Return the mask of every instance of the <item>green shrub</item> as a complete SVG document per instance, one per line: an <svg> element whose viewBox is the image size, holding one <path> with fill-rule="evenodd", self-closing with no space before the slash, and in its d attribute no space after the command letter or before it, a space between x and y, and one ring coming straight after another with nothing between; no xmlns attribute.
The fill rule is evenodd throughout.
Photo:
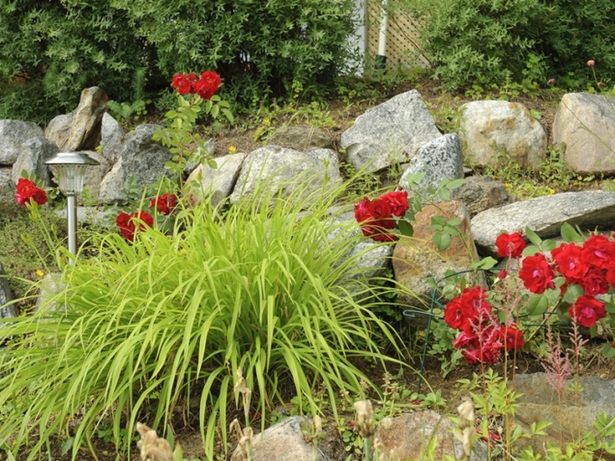
<svg viewBox="0 0 615 461"><path fill-rule="evenodd" d="M77 106L82 89L95 85L103 88L112 100L134 102L132 83L138 76L137 71L148 65L148 78L153 81L160 80L157 70L151 67L154 57L153 50L139 34L136 28L130 24L124 11L113 8L111 0L105 0L87 3L76 0L55 0L47 1L22 0L0 3L0 118L14 118L28 120L43 124L59 113L71 111Z"/></svg>
<svg viewBox="0 0 615 461"><path fill-rule="evenodd" d="M63 284L36 315L19 319L3 328L3 334L14 337L11 347L0 353L0 408L13 408L0 422L0 447L17 434L16 449L24 449L32 460L45 450L54 435L73 439L73 460L81 446L95 435L98 425L112 426L115 443L119 445L126 427L133 434L136 421L146 420L159 430L181 417L197 419L211 460L215 434L221 433L226 442L227 408L233 399L233 384L239 368L253 393L252 411L260 411L264 425L273 405L290 392L299 395L305 411L318 412L313 392L325 388L335 413L339 390L363 395L362 380L369 381L356 365L357 361L388 362L376 346L384 337L399 352L399 338L370 310L375 304L361 304L358 299L374 299L390 288L369 286L364 276L367 269L357 269L357 261L365 252L350 252L364 237L356 232L349 237L349 224L335 221L326 212L332 202L314 198L305 202L259 194L260 208L253 202L235 205L222 215L205 205L179 212L171 236L147 228L132 244L116 233L92 235L89 246L97 249L99 256L64 267ZM191 414L190 399L201 402L197 414ZM54 304L67 306L64 311L47 309ZM313 203L306 213L299 214L304 203Z"/></svg>
<svg viewBox="0 0 615 461"><path fill-rule="evenodd" d="M421 19L423 27L421 36L433 68L433 76L442 81L442 85L449 90L474 84L484 85L494 83L502 85L509 78L520 83L531 52L544 29L542 22L553 13L553 8L547 6L539 0L439 0L435 6L432 1L427 7L418 5L416 13Z"/></svg>
<svg viewBox="0 0 615 461"><path fill-rule="evenodd" d="M251 0L195 0L188 2L169 2L165 0L114 0L114 6L124 9L157 51L156 67L168 77L177 72L199 72L207 68L216 70L223 78L226 98L241 101L246 104L291 93L300 84L303 96L315 96L330 88L335 77L344 66L351 53L348 49L348 37L354 30L353 12L354 0L338 0L331 2L316 0L273 0L265 2L255 2Z"/></svg>
<svg viewBox="0 0 615 461"><path fill-rule="evenodd" d="M432 65L434 77L441 80L445 89L453 89L492 85L504 86L505 82L526 83L528 88L535 84L546 86L547 79L554 78L558 86L570 89L578 89L594 82L585 62L593 58L599 65L599 79L606 83L615 71L615 32L612 27L615 17L615 4L598 0L554 0L439 0L435 2L422 0L396 0L395 6L418 17L422 26L421 41Z"/></svg>

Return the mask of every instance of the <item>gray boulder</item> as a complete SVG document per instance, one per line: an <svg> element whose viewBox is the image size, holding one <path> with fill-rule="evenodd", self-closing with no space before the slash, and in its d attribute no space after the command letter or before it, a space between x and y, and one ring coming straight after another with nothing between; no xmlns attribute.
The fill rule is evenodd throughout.
<svg viewBox="0 0 615 461"><path fill-rule="evenodd" d="M152 140L152 136L160 126L147 124L138 126L134 132L128 133L125 137L125 142L118 160L113 166L110 172L104 177L100 186L99 200L103 203L110 204L127 198L124 190L126 182L132 177L136 178L135 184L140 195L147 185L154 184L164 175L170 174L164 166L166 162L171 160L172 156L168 149Z"/></svg>
<svg viewBox="0 0 615 461"><path fill-rule="evenodd" d="M331 136L325 131L316 127L303 125L301 126L284 126L277 129L268 139L268 144L281 146L301 151L305 151L311 147L324 148L333 148L333 142Z"/></svg>
<svg viewBox="0 0 615 461"><path fill-rule="evenodd" d="M463 459L464 453L462 443L454 437L453 430L457 427L449 419L430 410L406 413L397 416L384 418L377 427L375 436L380 445L380 459L391 461L419 460L426 459L428 443L435 438L437 443L431 459L440 460L447 455L455 459ZM477 441L471 454L470 461L485 461L489 459L487 448L485 442Z"/></svg>
<svg viewBox="0 0 615 461"><path fill-rule="evenodd" d="M15 198L16 190L16 184L12 178L12 167L0 167L0 215L12 215L17 212L20 206L18 204Z"/></svg>
<svg viewBox="0 0 615 461"><path fill-rule="evenodd" d="M256 193L260 193L259 188L267 187L267 191L274 195L281 191L286 198L300 191L301 196L296 199L306 198L311 194L322 190L325 185L330 188L339 185L342 181L339 170L339 162L335 151L327 149L316 149L306 152L302 152L276 146L265 146L250 153L245 159L238 179L230 198L231 203L237 202L240 198L251 197Z"/></svg>
<svg viewBox="0 0 615 461"><path fill-rule="evenodd" d="M523 104L489 100L491 101L475 101L464 104L460 109L462 113L460 129L460 136L463 143L465 154L473 164L482 165L494 165L498 153L506 153L512 158L524 166L537 166L545 159L545 153L547 145L547 136L540 124Z"/></svg>
<svg viewBox="0 0 615 461"><path fill-rule="evenodd" d="M576 440L580 434L591 434L596 416L602 413L607 413L609 419L615 418L615 402L612 397L615 393L615 381L593 376L579 377L566 381L560 395L549 383L549 375L542 373L517 374L512 382L513 389L523 395L516 401L516 405L514 420L528 431L531 424L548 421L552 424L545 429L547 435L542 437L535 436L526 441L536 450L541 450L546 441L560 447L568 442ZM572 387L573 383L578 385Z"/></svg>
<svg viewBox="0 0 615 461"><path fill-rule="evenodd" d="M395 247L392 262L395 280L407 288L409 296L399 300L411 306L421 307L428 306L430 301L432 288L427 279L432 276L437 282L443 279L449 270L456 272L467 271L473 262L478 261L478 256L473 244L470 232L470 220L466 208L461 202L451 201L425 207L422 211L416 214L416 220L413 224L414 234L412 238L402 238ZM462 221L458 229L464 237L463 240L452 236L450 245L446 250L440 251L432 241L434 231L430 230L431 220L435 215L445 219L458 218ZM475 279L470 283L476 283Z"/></svg>
<svg viewBox="0 0 615 461"><path fill-rule="evenodd" d="M566 223L586 229L591 230L598 226L611 226L615 218L615 193L600 191L584 191L582 192L569 192L540 197L513 203L499 208L489 209L477 214L471 221L472 235L478 249L483 254L496 256L495 238L503 231L510 232L523 231L527 226L543 238L559 236L562 224Z"/></svg>
<svg viewBox="0 0 615 461"><path fill-rule="evenodd" d="M58 147L52 142L41 136L30 138L22 146L21 151L12 168L12 179L16 184L21 177L24 169L28 175L33 174L42 181L43 185L51 185L51 177L48 166L44 162L49 159L58 152Z"/></svg>
<svg viewBox="0 0 615 461"><path fill-rule="evenodd" d="M302 431L301 425L308 423L304 418L299 416L293 416L282 421L267 429L263 433L254 436L252 442L252 461L318 461L327 459L320 451L311 444L305 443ZM237 447L231 457L231 461L241 461L245 459L242 454L240 447Z"/></svg>
<svg viewBox="0 0 615 461"><path fill-rule="evenodd" d="M105 112L102 118L101 133L101 139L102 153L112 164L118 159L122 149L125 135L124 130L121 125L112 116Z"/></svg>
<svg viewBox="0 0 615 461"><path fill-rule="evenodd" d="M7 304L14 299L13 298L4 269L0 262L0 318L13 318L18 316L19 312L17 308L14 304ZM0 322L0 330L3 324ZM0 334L0 340L2 337Z"/></svg>
<svg viewBox="0 0 615 461"><path fill-rule="evenodd" d="M439 131L420 94L416 89L411 91L398 95L388 101L368 110L356 119L354 125L344 132L341 137L341 148L345 149L347 158L356 170L364 169L368 172L378 171L391 165L408 161L414 156L417 150L425 144L441 136Z"/></svg>
<svg viewBox="0 0 615 461"><path fill-rule="evenodd" d="M615 98L583 93L570 93L563 96L556 114L553 125L553 144L565 147L565 159L566 165L576 172L583 174L590 173L601 173L610 174L615 173Z"/></svg>
<svg viewBox="0 0 615 461"><path fill-rule="evenodd" d="M409 185L407 179L407 175L413 175L424 171L425 175L419 182L418 187L424 189L430 187L437 188L441 181L447 179L453 180L464 178L462 148L459 136L456 134L447 134L425 144L416 152L415 156L411 159L408 167L400 179L400 184L404 189L409 190Z"/></svg>
<svg viewBox="0 0 615 461"><path fill-rule="evenodd" d="M237 153L228 155L214 159L218 168L212 168L206 164L201 164L191 173L186 182L184 188L189 197L190 202L195 205L201 202L204 197L209 197L213 206L216 206L230 195L235 185L243 163L248 154L243 153Z"/></svg>
<svg viewBox="0 0 615 461"><path fill-rule="evenodd" d="M463 202L471 216L472 217L479 213L488 209L504 206L517 200L509 194L504 184L490 176L471 176L466 178L463 184L452 191L451 198Z"/></svg>
<svg viewBox="0 0 615 461"><path fill-rule="evenodd" d="M102 119L107 107L106 104L108 100L107 94L101 88L95 87L83 89L81 96L79 105L74 111L69 114L59 116L53 119L45 130L45 136L56 144L61 151L73 151L94 150L99 144L101 139Z"/></svg>
<svg viewBox="0 0 615 461"><path fill-rule="evenodd" d="M31 122L12 120L0 120L0 165L9 166L13 165L22 151L23 145L33 137L43 137L43 130L35 124Z"/></svg>

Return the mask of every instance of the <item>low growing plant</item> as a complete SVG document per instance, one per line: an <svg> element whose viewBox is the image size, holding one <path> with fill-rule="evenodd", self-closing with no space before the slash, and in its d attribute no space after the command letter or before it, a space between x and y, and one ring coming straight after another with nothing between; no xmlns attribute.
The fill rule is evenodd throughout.
<svg viewBox="0 0 615 461"><path fill-rule="evenodd" d="M123 429L134 430L137 421L147 420L153 428L168 427L180 413L186 421L197 420L208 456L212 458L216 434L227 444L227 407L233 396L233 376L239 368L253 394L251 409L260 413L264 425L274 403L288 390L301 397L298 411L319 412L313 397L316 388L326 388L334 415L337 415L337 391L363 395L362 383L369 381L356 366L354 359L382 362L395 361L382 356L377 344L382 336L399 351L399 338L358 299L377 299L373 291L381 288L370 286L357 262L365 252L351 253L362 237L354 224L334 221L328 211L336 192L299 200L300 191L293 197L270 196L261 189L258 199L244 200L226 210L213 208L206 203L187 209L180 199L171 232L163 232L135 217L131 240L117 233L94 233L87 244L98 253L93 259L76 258L75 265L63 265L61 283L33 316L14 319L2 331L14 341L0 356L0 408L10 404L14 410L0 421L0 442L32 460L48 449L56 436L73 437L72 456L74 460L83 444L91 447L98 428L110 426L118 450L129 451L129 446L121 445ZM201 404L194 413L187 402L196 397Z"/></svg>

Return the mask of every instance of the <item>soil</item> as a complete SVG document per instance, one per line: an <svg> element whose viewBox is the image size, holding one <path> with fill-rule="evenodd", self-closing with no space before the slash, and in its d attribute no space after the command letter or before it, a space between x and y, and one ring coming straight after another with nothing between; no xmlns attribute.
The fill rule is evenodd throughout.
<svg viewBox="0 0 615 461"><path fill-rule="evenodd" d="M425 394L431 390L438 391L449 406L442 411L453 411L459 397L455 383L460 379L471 379L474 372L480 372L478 368L463 364L444 377L441 372L440 363L436 358L428 356L424 364L423 381L416 372L420 367L420 351L416 351L408 357L408 362L415 371L408 369L395 382L398 387ZM428 106L436 116L438 125L442 131L451 121L446 114L472 99L461 94L452 94L444 93L438 89L435 83L427 81L420 84L417 88ZM350 107L340 101L331 102L330 115L335 121L335 126L326 128L337 144L343 131L351 124L354 119L368 108L395 95L417 87L417 85L406 84L398 87L380 101L369 103L356 103ZM540 116L539 121L545 130L551 144L551 128L561 95L545 93L533 97L523 96L506 99L512 102L522 103L535 114ZM265 143L261 140L255 141L256 128L244 130L236 129L223 132L215 136L215 156L226 155L232 145L238 152L251 152ZM582 375L598 376L607 379L615 379L615 368L611 362L602 357L601 344L587 346L583 361ZM344 460L348 457L347 445L342 439L333 420L330 416L325 425L325 438L318 444L333 460ZM195 458L204 459L200 434L197 427L178 428L174 439L181 442L185 458L189 459ZM85 448L77 460L84 461L111 461L117 459L112 445L97 439L94 443L97 454L97 459ZM509 377L517 373L527 373L543 371L538 359L530 355L520 355L506 372ZM384 373L382 369L367 367L366 372L374 382L384 386ZM493 367L500 375L504 375L505 371L501 363ZM70 459L68 455L62 456L58 453L53 459L59 461L66 461ZM348 421L352 421L354 417L352 411L341 415ZM215 460L220 461L226 458L220 445L220 452ZM131 459L135 461L140 460L138 452L135 447ZM17 461L23 461L28 457L24 453ZM493 94L490 99L498 99L501 95ZM256 420L252 426L257 427L261 424ZM392 374L397 375L399 370L393 370ZM443 106L448 110L438 112Z"/></svg>

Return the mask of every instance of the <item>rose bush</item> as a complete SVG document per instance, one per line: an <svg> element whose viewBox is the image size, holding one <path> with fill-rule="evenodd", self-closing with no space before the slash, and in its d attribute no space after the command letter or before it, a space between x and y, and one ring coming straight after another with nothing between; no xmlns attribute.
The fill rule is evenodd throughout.
<svg viewBox="0 0 615 461"><path fill-rule="evenodd" d="M454 348L461 349L464 357L468 363L493 363L501 357L502 351L516 350L524 346L523 323L542 326L549 322L573 322L590 330L590 334L595 334L597 322L603 321L615 328L615 306L612 299L615 288L615 235L610 236L591 234L586 238L578 231L566 224L562 228L564 243L558 244L551 240L542 241L531 229L525 229L525 234L533 245L526 246L525 238L519 232L499 234L495 242L498 256L509 258L506 270L499 271L490 290L481 287L465 288L445 306L443 316L445 323L451 328L460 332L452 344ZM615 349L606 343L604 350L605 356L615 356Z"/></svg>
<svg viewBox="0 0 615 461"><path fill-rule="evenodd" d="M45 191L37 186L35 182L27 178L20 178L17 183L15 196L16 200L20 205L25 206L30 205L33 201L38 205L42 205L46 203L48 199Z"/></svg>
<svg viewBox="0 0 615 461"><path fill-rule="evenodd" d="M399 221L404 221L409 226L408 220L398 219L405 215L410 208L408 201L408 192L400 190L396 190L387 193L378 198L373 201L366 197L356 204L354 215L361 228L362 234L376 241L390 242L398 240L399 236L391 231L398 226Z"/></svg>

